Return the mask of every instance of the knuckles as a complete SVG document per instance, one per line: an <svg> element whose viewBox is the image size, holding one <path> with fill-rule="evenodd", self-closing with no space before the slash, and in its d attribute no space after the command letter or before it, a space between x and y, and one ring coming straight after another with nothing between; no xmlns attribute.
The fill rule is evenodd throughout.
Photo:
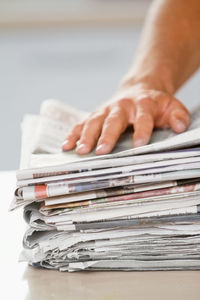
<svg viewBox="0 0 200 300"><path fill-rule="evenodd" d="M132 104L133 106L133 99L124 97L123 97L119 99L114 103L114 106L118 107L123 109L131 106Z"/></svg>
<svg viewBox="0 0 200 300"><path fill-rule="evenodd" d="M85 120L84 124L88 123L92 123L97 121L98 120L104 119L108 113L107 111L109 110L107 108L103 108L98 111L96 111L90 114L89 117Z"/></svg>

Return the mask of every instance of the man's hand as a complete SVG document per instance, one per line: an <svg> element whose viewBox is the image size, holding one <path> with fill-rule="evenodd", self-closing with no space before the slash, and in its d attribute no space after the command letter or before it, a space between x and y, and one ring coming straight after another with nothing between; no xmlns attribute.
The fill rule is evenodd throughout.
<svg viewBox="0 0 200 300"><path fill-rule="evenodd" d="M76 147L76 152L79 154L85 154L90 152L96 146L96 154L108 154L114 147L121 134L124 132L129 125L133 125L134 130L133 137L133 146L136 147L144 145L150 141L152 133L154 127L161 128L169 128L178 133L185 131L189 125L190 120L188 111L182 103L172 96L165 92L147 87L143 84L134 84L136 85L125 86L120 89L111 100L102 107L90 114L88 118L83 122L73 127L63 144L63 151L71 150Z"/></svg>
<svg viewBox="0 0 200 300"><path fill-rule="evenodd" d="M85 154L89 152L97 145L96 154L104 154L108 153L112 150L121 134L131 123L134 127L133 142L133 146L136 147L147 144L150 140L152 133L154 127L163 128L170 128L178 133L182 132L187 129L189 122L189 113L182 103L173 96L186 80L197 70L200 65L200 0L194 0L186 1L178 0L154 0L146 20L141 42L133 65L127 74L120 89L113 98L102 107L92 114L82 123L75 126L68 135L63 145L63 151L74 149L77 146L76 150L78 154Z"/></svg>

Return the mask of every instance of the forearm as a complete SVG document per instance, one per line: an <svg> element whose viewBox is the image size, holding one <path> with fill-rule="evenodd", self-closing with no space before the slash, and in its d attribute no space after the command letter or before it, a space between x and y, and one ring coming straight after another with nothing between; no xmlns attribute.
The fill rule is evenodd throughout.
<svg viewBox="0 0 200 300"><path fill-rule="evenodd" d="M198 67L200 63L200 0L156 0L153 4L148 16L141 43L134 63L128 74L123 80L120 87L112 98L105 103L80 124L76 124L69 133L63 145L63 150L66 151L75 148L78 154L85 154L89 152L96 146L96 154L104 154L108 153L112 150L120 136L128 126L132 124L134 128L133 139L133 146L136 147L147 144L150 140L154 127L159 128L172 128L176 133L180 133L188 128L190 120L189 113L182 103L172 95L192 74Z"/></svg>
<svg viewBox="0 0 200 300"><path fill-rule="evenodd" d="M200 0L158 0L153 3L146 21L142 38L133 66L123 81L123 84L132 83L144 82L153 88L161 89L173 95L179 87L193 74L200 65Z"/></svg>

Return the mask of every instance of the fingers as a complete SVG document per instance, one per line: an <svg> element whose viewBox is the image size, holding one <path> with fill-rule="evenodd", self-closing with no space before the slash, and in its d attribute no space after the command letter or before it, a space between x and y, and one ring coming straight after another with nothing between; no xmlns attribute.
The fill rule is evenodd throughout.
<svg viewBox="0 0 200 300"><path fill-rule="evenodd" d="M71 131L66 138L62 146L62 150L65 151L71 150L72 149L76 146L76 142L79 140L82 130L84 124L77 124Z"/></svg>
<svg viewBox="0 0 200 300"><path fill-rule="evenodd" d="M190 120L189 113L182 103L176 99L168 96L167 100L166 108L161 110L155 101L148 97L136 102L128 100L119 101L111 107L100 111L90 116L87 121L74 127L67 137L62 147L63 151L71 150L76 147L77 141L80 141L75 151L79 154L85 154L90 152L94 148L97 142L96 154L106 154L112 151L121 134L123 133L129 124L133 123L134 128L133 143L134 147L137 147L145 145L150 141L154 126L165 128L170 126L177 134L184 131L188 128ZM163 101L164 105L166 101Z"/></svg>
<svg viewBox="0 0 200 300"><path fill-rule="evenodd" d="M85 154L90 152L94 147L101 133L102 127L107 114L105 111L104 113L96 114L90 118L86 122L83 128L79 142L77 149L76 147L76 152L79 154Z"/></svg>
<svg viewBox="0 0 200 300"><path fill-rule="evenodd" d="M169 125L176 133L180 133L184 131L188 128L190 122L190 118L189 113L182 103L175 99L176 100L172 102L170 106L169 119L168 118Z"/></svg>
<svg viewBox="0 0 200 300"><path fill-rule="evenodd" d="M141 106L137 106L137 110L135 120L133 126L134 126L133 143L134 147L139 147L148 144L149 140L150 141L152 133L154 126L154 120L153 116L150 111Z"/></svg>
<svg viewBox="0 0 200 300"><path fill-rule="evenodd" d="M107 118L106 118L103 126L101 135L99 139L96 151L97 152L95 153L100 155L110 153L113 148L115 145L121 134L127 127L128 123L128 119L127 115L124 110L119 107L121 106L117 106L112 109Z"/></svg>
<svg viewBox="0 0 200 300"><path fill-rule="evenodd" d="M98 145L96 150L96 154L104 154L108 153L112 150L121 134L126 128L128 124L128 119L125 112L119 107L117 106L112 109L110 113L106 112L100 113L101 114L96 114L90 118L82 125L75 126L68 136L63 144L63 150L65 151L73 149L76 145L77 141L79 141L76 151L79 154L85 154L90 152L94 147L98 139Z"/></svg>
<svg viewBox="0 0 200 300"><path fill-rule="evenodd" d="M67 151L72 149L76 147L77 142L78 140L78 145L76 149L77 153L80 154L85 154L91 151L95 144L100 134L102 127L102 125L106 116L106 111L103 112L98 114L93 114L88 120L81 124L76 125L68 135L62 146L63 151Z"/></svg>

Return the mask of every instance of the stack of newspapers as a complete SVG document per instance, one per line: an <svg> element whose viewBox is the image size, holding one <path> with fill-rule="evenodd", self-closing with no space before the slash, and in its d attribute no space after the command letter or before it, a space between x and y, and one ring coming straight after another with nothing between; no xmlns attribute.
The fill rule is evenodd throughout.
<svg viewBox="0 0 200 300"><path fill-rule="evenodd" d="M200 107L191 114L191 124L187 132L176 135L170 130L155 130L150 144L139 148L132 148L132 131L128 129L122 136L113 152L107 155L97 156L93 153L83 156L78 156L75 151L61 152L61 145L70 127L87 116L87 113L78 111L55 100L47 100L43 104L39 115L25 115L22 125L22 143L21 166L17 174L17 186L14 199L11 205L12 210L22 205L24 212L24 218L28 225L23 242L23 250L20 256L20 261L27 261L30 265L65 271L96 270L159 270L200 269L200 115Z"/></svg>

